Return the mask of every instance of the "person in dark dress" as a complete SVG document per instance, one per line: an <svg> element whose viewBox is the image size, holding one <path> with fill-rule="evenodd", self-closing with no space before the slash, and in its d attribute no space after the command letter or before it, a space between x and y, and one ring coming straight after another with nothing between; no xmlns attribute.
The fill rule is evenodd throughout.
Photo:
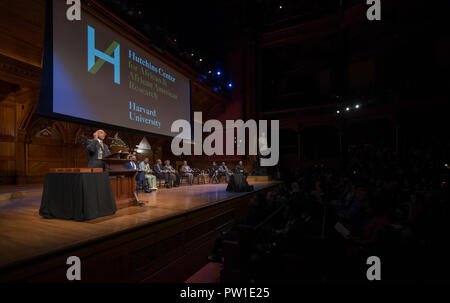
<svg viewBox="0 0 450 303"><path fill-rule="evenodd" d="M247 173L245 166L243 165L243 161L239 161L239 163L240 164L236 165L235 170L236 173L244 175L245 180L246 179L248 175L248 171Z"/></svg>

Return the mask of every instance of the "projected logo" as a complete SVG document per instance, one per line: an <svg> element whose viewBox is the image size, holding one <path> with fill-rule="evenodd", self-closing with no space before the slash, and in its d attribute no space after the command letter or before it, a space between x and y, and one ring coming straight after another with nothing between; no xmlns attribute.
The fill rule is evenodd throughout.
<svg viewBox="0 0 450 303"><path fill-rule="evenodd" d="M95 48L95 29L88 25L88 71L93 74L96 74L101 68L106 61L114 65L114 81L116 84L120 84L120 44L115 41L114 40L104 52L100 51ZM99 59L96 61L96 57ZM110 55L114 54L114 56Z"/></svg>

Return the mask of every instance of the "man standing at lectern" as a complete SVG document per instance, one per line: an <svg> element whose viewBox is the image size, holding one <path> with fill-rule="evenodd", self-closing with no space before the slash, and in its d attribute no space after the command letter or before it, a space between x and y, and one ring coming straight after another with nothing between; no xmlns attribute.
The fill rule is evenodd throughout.
<svg viewBox="0 0 450 303"><path fill-rule="evenodd" d="M110 155L109 147L105 144L103 142L106 136L106 132L100 129L93 133L93 139L88 140L87 148L88 156L88 168L101 168L106 169L106 164L101 159Z"/></svg>

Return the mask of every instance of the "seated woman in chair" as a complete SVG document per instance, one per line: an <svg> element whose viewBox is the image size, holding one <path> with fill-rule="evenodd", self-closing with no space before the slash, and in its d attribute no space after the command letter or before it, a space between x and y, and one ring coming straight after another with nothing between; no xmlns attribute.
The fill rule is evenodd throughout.
<svg viewBox="0 0 450 303"><path fill-rule="evenodd" d="M245 178L246 179L248 175L248 171L247 173L245 166L243 165L243 161L239 161L239 163L240 164L236 165L235 170L234 168L235 173L240 174L242 174Z"/></svg>

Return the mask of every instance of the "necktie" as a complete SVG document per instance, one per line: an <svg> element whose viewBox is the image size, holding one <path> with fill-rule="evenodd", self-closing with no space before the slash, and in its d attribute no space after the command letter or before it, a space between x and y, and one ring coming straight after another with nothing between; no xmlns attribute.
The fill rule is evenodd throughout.
<svg viewBox="0 0 450 303"><path fill-rule="evenodd" d="M104 150L104 146L102 141L100 141L100 144L103 150Z"/></svg>

